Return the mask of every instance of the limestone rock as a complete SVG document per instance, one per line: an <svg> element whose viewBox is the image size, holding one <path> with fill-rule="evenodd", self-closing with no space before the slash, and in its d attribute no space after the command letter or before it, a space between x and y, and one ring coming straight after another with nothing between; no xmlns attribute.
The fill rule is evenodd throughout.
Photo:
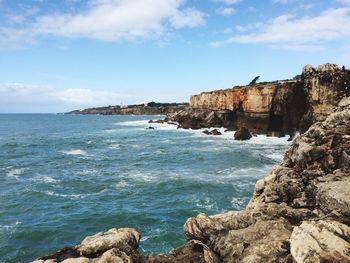
<svg viewBox="0 0 350 263"><path fill-rule="evenodd" d="M191 240L185 245L172 251L166 255L162 255L146 257L144 261L146 263L182 263L186 262L201 263L217 263L221 262L217 255L206 245L199 241L195 240Z"/></svg>
<svg viewBox="0 0 350 263"><path fill-rule="evenodd" d="M290 239L291 253L295 262L300 263L327 262L341 262L343 263L350 262L350 229L348 226L335 221L327 221L322 220L318 221L304 221L301 225L294 228Z"/></svg>
<svg viewBox="0 0 350 263"><path fill-rule="evenodd" d="M86 237L79 246L67 247L52 254L41 258L33 262L40 263L62 262L69 263L89 263L87 262L96 263L125 262L134 262L130 259L139 257L137 250L141 236L136 230L129 228L123 228L119 229L113 228L104 233L99 233L93 236ZM127 258L130 261L119 261Z"/></svg>
<svg viewBox="0 0 350 263"><path fill-rule="evenodd" d="M123 251L129 254L139 247L138 246L141 236L136 230L129 228L125 228L119 229L113 228L115 229L111 229L104 233L99 233L93 236L87 237L83 240L81 244L77 247L77 251L82 255L87 256L93 255L100 254L113 248L117 248L118 250Z"/></svg>

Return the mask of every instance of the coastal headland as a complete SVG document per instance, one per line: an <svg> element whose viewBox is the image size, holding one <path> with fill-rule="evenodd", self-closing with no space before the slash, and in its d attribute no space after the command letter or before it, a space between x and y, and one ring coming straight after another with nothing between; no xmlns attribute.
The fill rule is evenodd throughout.
<svg viewBox="0 0 350 263"><path fill-rule="evenodd" d="M286 134L299 130L300 134L293 142L280 165L275 166L267 176L256 183L253 197L244 211L236 211L210 216L201 214L186 221L183 228L187 243L165 255L142 255L137 251L141 237L137 230L128 228L114 229L85 238L80 245L67 247L53 254L39 258L35 263L70 262L204 262L208 263L229 262L350 262L350 85L350 72L331 64L326 64L316 69L310 66L305 67L301 76L291 81L252 85L245 87L200 94L192 97L190 107L168 115L166 121L176 121L184 128L197 128L221 126L234 129L244 127L255 132L273 132Z"/></svg>
<svg viewBox="0 0 350 263"><path fill-rule="evenodd" d="M74 110L65 114L92 115L164 115L173 112L178 111L188 106L188 103L162 103L150 102L145 104L128 105L122 106L120 105L110 106L91 108L79 110Z"/></svg>

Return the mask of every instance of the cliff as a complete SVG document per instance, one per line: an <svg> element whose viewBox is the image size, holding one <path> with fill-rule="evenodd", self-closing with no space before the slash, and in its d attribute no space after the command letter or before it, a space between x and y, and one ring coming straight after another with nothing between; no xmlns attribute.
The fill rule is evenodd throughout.
<svg viewBox="0 0 350 263"><path fill-rule="evenodd" d="M272 134L282 136L286 134L292 134L297 130L304 132L313 122L323 120L330 111L339 101L344 96L350 95L350 70L340 69L335 64L326 64L315 68L309 65L304 67L303 71L300 77L294 80L270 82L239 87L235 87L231 89L207 92L192 96L190 100L190 107L173 113L168 114L167 119L178 122L184 128L190 128L195 129L222 126L234 130L245 127L255 133Z"/></svg>
<svg viewBox="0 0 350 263"><path fill-rule="evenodd" d="M118 106L109 106L105 107L91 108L80 110L75 110L65 114L82 115L164 115L178 111L183 109L187 107L189 103L159 103L151 102L146 104L133 105L129 105L124 107Z"/></svg>
<svg viewBox="0 0 350 263"><path fill-rule="evenodd" d="M63 262L67 263L82 262L86 263L129 262L141 263L156 262L201 262L206 263L229 262L327 262L350 262L350 101L350 97L343 96L337 107L332 108L333 113L321 117L314 113L318 118L326 118L321 122L316 122L303 134L296 139L285 155L282 163L274 168L267 176L256 183L253 197L245 210L210 216L201 214L194 218L188 219L184 226L184 232L188 243L166 255L144 256L137 251L141 235L135 229L114 229L88 237L79 245L65 248L51 255L38 259L35 263Z"/></svg>

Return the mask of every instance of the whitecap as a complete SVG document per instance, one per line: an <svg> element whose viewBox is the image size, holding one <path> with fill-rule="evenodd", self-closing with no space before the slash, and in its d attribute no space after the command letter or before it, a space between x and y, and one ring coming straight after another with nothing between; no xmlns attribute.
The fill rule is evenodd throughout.
<svg viewBox="0 0 350 263"><path fill-rule="evenodd" d="M88 196L91 196L100 195L100 194L105 192L109 190L108 189L104 189L96 193L86 194L60 194L53 191L39 191L39 193L42 193L51 196L66 198L73 199L77 199L84 198Z"/></svg>
<svg viewBox="0 0 350 263"><path fill-rule="evenodd" d="M128 187L129 185L127 182L122 180L123 181L121 181L116 184L115 183L115 188L118 189L122 189Z"/></svg>
<svg viewBox="0 0 350 263"><path fill-rule="evenodd" d="M283 137L272 137L264 135L260 135L254 136L249 140L245 141L238 141L234 140L234 135L236 131L226 131L226 128L223 127L217 128L210 127L212 128L205 128L193 130L191 129L181 129L181 131L185 131L186 132L191 133L195 136L204 137L210 138L212 143L213 140L219 141L223 139L229 140L233 143L240 144L253 144L258 145L256 144L263 145L290 145L291 143L292 142L288 141L289 137L288 135ZM211 131L215 129L217 129L222 135L217 136L204 134L203 131L207 130Z"/></svg>
<svg viewBox="0 0 350 263"><path fill-rule="evenodd" d="M19 176L24 174L27 169L28 171L28 168L18 168L16 169L12 169L10 170L5 174L9 177L13 177L18 180L19 180Z"/></svg>
<svg viewBox="0 0 350 263"><path fill-rule="evenodd" d="M217 208L217 204L216 202L212 202L208 197L203 200L197 200L196 202L196 206L199 208L203 209L210 210L214 208Z"/></svg>
<svg viewBox="0 0 350 263"><path fill-rule="evenodd" d="M120 144L111 144L107 147L110 149L115 150L120 149Z"/></svg>
<svg viewBox="0 0 350 263"><path fill-rule="evenodd" d="M70 194L72 195L64 194L59 194L52 191L44 191L40 193L42 193L46 194L46 195L59 197L70 198L77 199L83 196L79 194Z"/></svg>
<svg viewBox="0 0 350 263"><path fill-rule="evenodd" d="M1 230L3 229L8 231L9 230L13 230L19 225L23 223L19 221L16 221L15 223L8 225L0 225L0 230Z"/></svg>
<svg viewBox="0 0 350 263"><path fill-rule="evenodd" d="M131 171L129 175L127 176L131 179L137 180L145 182L150 182L155 180L157 178L154 176L149 174L143 173L139 171Z"/></svg>
<svg viewBox="0 0 350 263"><path fill-rule="evenodd" d="M56 184L62 181L53 178L49 176L39 176L35 178L30 179L32 180L31 181L44 183L47 184Z"/></svg>
<svg viewBox="0 0 350 263"><path fill-rule="evenodd" d="M76 155L87 156L87 152L83 150L77 149L76 150L62 151L61 152L68 155Z"/></svg>

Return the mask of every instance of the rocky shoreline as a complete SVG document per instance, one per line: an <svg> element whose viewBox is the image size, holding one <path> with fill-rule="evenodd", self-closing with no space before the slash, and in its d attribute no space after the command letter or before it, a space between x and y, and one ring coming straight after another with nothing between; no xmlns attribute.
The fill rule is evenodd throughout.
<svg viewBox="0 0 350 263"><path fill-rule="evenodd" d="M339 107L322 122L316 122L303 134L296 139L285 155L283 162L274 168L267 176L256 183L254 194L245 211L233 212L211 216L201 214L195 218L188 219L184 226L184 232L188 243L166 255L150 256L141 255L137 250L142 235L134 229L113 229L85 239L80 245L63 249L51 255L40 258L35 263L66 262L208 262L350 262L350 142L350 97L345 97L339 102Z"/></svg>
<svg viewBox="0 0 350 263"><path fill-rule="evenodd" d="M307 95L308 108L299 121L306 126L300 124L301 134L293 142L280 165L275 166L267 176L256 183L253 196L245 210L210 216L203 214L188 219L183 228L187 243L165 255L144 256L137 251L141 235L136 229L114 229L85 238L80 245L65 248L51 255L39 258L35 263L71 262L88 263L97 262L101 263L114 262L201 262L206 263L229 262L350 262L350 97L347 79L350 73L328 65L317 70L306 66L304 70L305 82L310 91Z"/></svg>

